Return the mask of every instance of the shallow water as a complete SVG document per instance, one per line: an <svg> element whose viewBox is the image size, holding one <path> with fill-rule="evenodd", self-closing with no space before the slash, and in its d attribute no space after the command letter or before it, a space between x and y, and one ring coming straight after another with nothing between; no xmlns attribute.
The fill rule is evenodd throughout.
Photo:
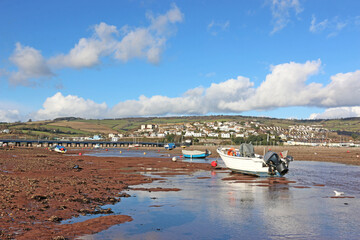
<svg viewBox="0 0 360 240"><path fill-rule="evenodd" d="M122 198L120 202L114 205L103 206L106 208L111 207L115 214L123 214L133 216L133 221L115 226L97 234L84 236L77 239L245 239L360 239L360 216L358 212L360 208L360 167L340 164L317 162L293 161L290 167L290 171L286 178L297 183L279 184L267 186L251 183L235 183L235 181L225 181L221 179L230 176L230 171L215 171L211 172L201 171L189 176L175 176L167 177L166 183L157 181L150 184L145 184L141 187L182 188L180 192L163 192L127 191L133 197L127 198ZM345 195L354 198L333 198L334 190L343 191ZM81 221L97 216L83 216L67 222ZM209 160L195 160L199 161L210 162ZM264 180L263 177L256 180ZM319 184L325 186L314 186Z"/></svg>
<svg viewBox="0 0 360 240"><path fill-rule="evenodd" d="M171 156L171 152L170 151L166 152L163 152L151 150L143 150L135 148L111 148L106 151L106 149L105 148L101 148L99 149L95 149L84 154L86 155L102 157L167 157Z"/></svg>

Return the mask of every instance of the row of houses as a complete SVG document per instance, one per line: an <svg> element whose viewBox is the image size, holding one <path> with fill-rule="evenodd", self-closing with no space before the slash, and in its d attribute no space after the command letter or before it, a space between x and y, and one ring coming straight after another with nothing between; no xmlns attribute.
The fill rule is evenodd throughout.
<svg viewBox="0 0 360 240"><path fill-rule="evenodd" d="M296 125L285 128L277 126L267 126L255 121L248 122L198 122L179 124L162 124L158 125L154 124L141 125L139 129L129 135L129 136L138 137L163 138L171 134L178 136L197 138L216 138L227 139L239 137L245 138L252 135L268 134L270 139L273 139L277 136L285 141L290 139L307 141L307 140L315 138L324 138L328 130L319 126L314 126ZM110 134L109 137L113 137Z"/></svg>

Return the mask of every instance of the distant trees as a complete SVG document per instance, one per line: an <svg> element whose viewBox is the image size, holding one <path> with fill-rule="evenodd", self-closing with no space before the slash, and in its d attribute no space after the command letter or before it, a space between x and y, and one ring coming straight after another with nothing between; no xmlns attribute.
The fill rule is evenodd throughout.
<svg viewBox="0 0 360 240"><path fill-rule="evenodd" d="M268 139L268 135L266 134L261 134L259 135L251 135L246 138L240 137L236 137L232 139L233 144L238 145L242 143L251 143L255 145L279 145L277 144L281 141L279 137L277 136L276 135L275 139Z"/></svg>

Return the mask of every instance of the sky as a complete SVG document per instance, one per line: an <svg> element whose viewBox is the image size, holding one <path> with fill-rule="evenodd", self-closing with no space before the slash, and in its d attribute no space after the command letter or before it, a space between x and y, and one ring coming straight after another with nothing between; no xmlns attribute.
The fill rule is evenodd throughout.
<svg viewBox="0 0 360 240"><path fill-rule="evenodd" d="M0 122L10 122L34 120L48 120L60 117L78 117L90 119L161 116L217 115L237 115L300 119L322 119L360 117L360 0L217 0L181 0L177 1L131 0L51 0L0 0Z"/></svg>

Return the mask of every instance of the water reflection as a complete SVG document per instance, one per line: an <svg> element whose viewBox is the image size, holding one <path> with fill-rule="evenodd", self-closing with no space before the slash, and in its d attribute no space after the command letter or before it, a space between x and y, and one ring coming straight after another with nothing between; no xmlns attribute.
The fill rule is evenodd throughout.
<svg viewBox="0 0 360 240"><path fill-rule="evenodd" d="M95 235L85 236L79 239L243 239L360 239L360 217L357 213L360 206L359 199L359 193L360 167L329 163L305 162L293 162L291 170L286 178L273 179L265 178L243 178L238 176L231 180L222 179L235 177L227 171L197 172L190 176L185 175L169 177L166 182L158 181L140 187L181 188L180 192L164 192L128 191L133 197L122 199L120 203L111 206L116 214L124 214L132 216L134 220L128 223L117 225ZM332 199L334 189L340 190L356 198ZM319 183L325 186L314 186ZM308 188L295 188L295 186Z"/></svg>

